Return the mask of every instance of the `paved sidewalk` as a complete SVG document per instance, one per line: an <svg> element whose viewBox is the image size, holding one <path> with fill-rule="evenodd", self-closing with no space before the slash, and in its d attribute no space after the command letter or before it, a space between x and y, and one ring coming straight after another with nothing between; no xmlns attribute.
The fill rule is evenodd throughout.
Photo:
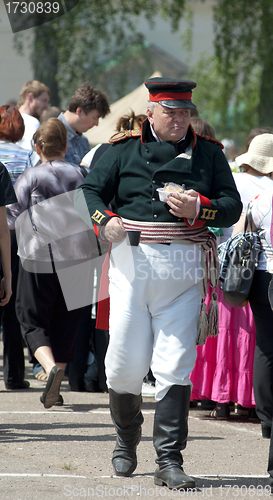
<svg viewBox="0 0 273 500"><path fill-rule="evenodd" d="M116 499L123 498L159 498L164 497L169 499L182 498L264 498L270 496L266 486L266 472L269 441L262 439L259 424L232 415L229 421L214 421L208 417L209 411L202 411L199 407L190 409L188 446L183 453L185 472L196 478L197 490L177 492L155 486L153 480L155 453L152 441L153 418L155 407L154 398L144 398L143 405L144 422L142 439L138 449L138 466L133 476L129 478L113 477L111 462L111 456L115 441L115 434L109 411L107 394L83 393L69 392L67 380L62 383L62 392L65 402L64 406L45 410L39 400L44 384L32 378L31 366L27 363L26 378L31 382L31 388L24 391L6 391L3 383L2 360L0 355L0 444L1 448L0 461L0 500L56 500L88 498Z"/></svg>

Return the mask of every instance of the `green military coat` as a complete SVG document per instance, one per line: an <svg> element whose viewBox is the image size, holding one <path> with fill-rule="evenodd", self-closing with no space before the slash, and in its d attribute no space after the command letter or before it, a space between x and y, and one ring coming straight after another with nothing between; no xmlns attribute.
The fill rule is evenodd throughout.
<svg viewBox="0 0 273 500"><path fill-rule="evenodd" d="M90 215L97 232L100 226L104 225L109 218L117 214L127 219L138 221L157 222L155 223L182 221L168 212L170 207L160 201L156 189L163 186L167 181L185 185L185 189L192 189L198 192L200 197L200 209L193 226L229 227L237 221L241 213L242 207L239 194L236 188L230 167L218 142L196 135L192 129L192 148L185 153L178 154L174 144L170 142L145 142L145 136L150 123L146 119L143 125L141 135L131 136L130 132L119 134L111 145L98 161L81 186ZM116 214L110 212L107 206L115 196Z"/></svg>

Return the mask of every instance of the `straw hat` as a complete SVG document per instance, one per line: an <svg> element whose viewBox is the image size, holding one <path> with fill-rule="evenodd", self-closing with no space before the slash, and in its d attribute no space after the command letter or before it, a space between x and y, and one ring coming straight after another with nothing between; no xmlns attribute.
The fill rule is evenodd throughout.
<svg viewBox="0 0 273 500"><path fill-rule="evenodd" d="M263 174L267 174L273 172L273 134L265 133L255 136L250 144L247 152L235 158L236 163L239 167L243 164L247 164L255 170Z"/></svg>

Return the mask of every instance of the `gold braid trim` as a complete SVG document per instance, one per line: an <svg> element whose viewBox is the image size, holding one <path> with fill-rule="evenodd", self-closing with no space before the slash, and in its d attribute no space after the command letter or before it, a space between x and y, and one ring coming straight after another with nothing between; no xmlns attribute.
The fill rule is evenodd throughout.
<svg viewBox="0 0 273 500"><path fill-rule="evenodd" d="M111 137L108 142L112 143L119 142L128 138L136 137L140 137L141 135L141 130L139 129L135 129L137 130L132 130L120 131L116 133L112 136Z"/></svg>

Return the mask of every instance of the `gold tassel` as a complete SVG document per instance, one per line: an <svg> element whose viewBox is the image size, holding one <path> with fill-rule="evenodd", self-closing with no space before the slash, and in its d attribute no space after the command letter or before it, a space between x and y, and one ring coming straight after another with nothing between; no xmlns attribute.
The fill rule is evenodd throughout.
<svg viewBox="0 0 273 500"><path fill-rule="evenodd" d="M207 307L205 301L203 300L202 302L200 314L199 318L198 331L196 345L204 345L206 341L208 333L208 320L207 311L206 313Z"/></svg>
<svg viewBox="0 0 273 500"><path fill-rule="evenodd" d="M215 258L215 253L214 253L211 248L209 252L210 266L209 265L210 273L210 285L214 288L216 287L218 282L219 276L219 262L217 256Z"/></svg>
<svg viewBox="0 0 273 500"><path fill-rule="evenodd" d="M208 316L208 336L212 336L215 337L219 332L219 311L217 302L218 296L216 292L214 292L216 291L212 292L211 299L209 307Z"/></svg>

